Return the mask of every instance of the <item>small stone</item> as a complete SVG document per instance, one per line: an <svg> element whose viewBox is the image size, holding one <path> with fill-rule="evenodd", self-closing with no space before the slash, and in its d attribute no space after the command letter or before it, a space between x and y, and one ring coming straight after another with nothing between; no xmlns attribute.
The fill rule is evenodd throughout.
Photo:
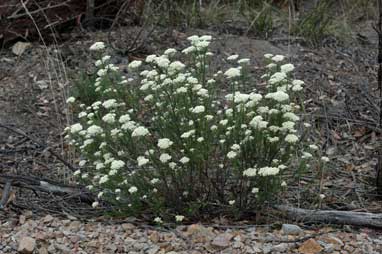
<svg viewBox="0 0 382 254"><path fill-rule="evenodd" d="M54 219L51 215L47 215L41 220L45 223L49 223L53 221Z"/></svg>
<svg viewBox="0 0 382 254"><path fill-rule="evenodd" d="M79 230L81 226L81 222L79 221L72 221L69 225L69 227L70 229L75 231Z"/></svg>
<svg viewBox="0 0 382 254"><path fill-rule="evenodd" d="M287 251L289 247L287 243L282 243L278 244L272 247L272 252L285 252Z"/></svg>
<svg viewBox="0 0 382 254"><path fill-rule="evenodd" d="M151 248L147 251L147 254L156 254L160 249L160 247L159 246L155 246Z"/></svg>
<svg viewBox="0 0 382 254"><path fill-rule="evenodd" d="M233 237L234 236L228 233L224 233L219 235L214 238L211 244L216 247L222 248L226 248L230 246L230 242Z"/></svg>
<svg viewBox="0 0 382 254"><path fill-rule="evenodd" d="M24 215L20 215L19 218L19 222L20 224L24 224L26 220L26 216Z"/></svg>
<svg viewBox="0 0 382 254"><path fill-rule="evenodd" d="M150 241L154 243L158 243L160 239L160 234L156 231L154 231L149 235L148 239L149 237Z"/></svg>
<svg viewBox="0 0 382 254"><path fill-rule="evenodd" d="M41 247L38 251L39 254L48 254L49 253L47 249L48 248L42 247Z"/></svg>
<svg viewBox="0 0 382 254"><path fill-rule="evenodd" d="M136 228L135 225L134 225L130 223L124 223L120 226L122 227L124 231L128 231L133 230Z"/></svg>
<svg viewBox="0 0 382 254"><path fill-rule="evenodd" d="M292 224L283 224L282 227L282 232L287 235L298 235L302 233L303 231L299 226Z"/></svg>
<svg viewBox="0 0 382 254"><path fill-rule="evenodd" d="M316 254L322 251L323 249L317 241L311 238L307 240L303 243L302 244L298 250L300 253L305 254Z"/></svg>
<svg viewBox="0 0 382 254"><path fill-rule="evenodd" d="M48 253L57 253L55 246L52 244L50 245L49 245L48 249Z"/></svg>
<svg viewBox="0 0 382 254"><path fill-rule="evenodd" d="M61 252L65 254L69 254L72 253L71 249L66 246L67 245L61 244L55 244L56 249L60 250Z"/></svg>
<svg viewBox="0 0 382 254"><path fill-rule="evenodd" d="M18 250L19 253L28 254L32 253L34 250L36 246L36 240L30 237L22 237L19 243Z"/></svg>
<svg viewBox="0 0 382 254"><path fill-rule="evenodd" d="M32 44L31 43L23 42L20 41L16 43L12 46L12 51L15 55L20 56L24 53L25 50L32 46Z"/></svg>

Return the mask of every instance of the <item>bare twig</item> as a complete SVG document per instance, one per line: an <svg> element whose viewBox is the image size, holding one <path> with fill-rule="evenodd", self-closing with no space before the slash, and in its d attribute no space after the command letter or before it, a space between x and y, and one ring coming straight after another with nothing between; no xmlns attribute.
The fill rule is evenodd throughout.
<svg viewBox="0 0 382 254"><path fill-rule="evenodd" d="M36 144L42 147L48 151L49 153L55 157L60 161L66 166L73 171L78 170L74 166L63 158L58 154L50 147L40 142L28 135L24 132L21 130L13 128L4 124L0 123L0 128L3 128L22 136L27 138Z"/></svg>

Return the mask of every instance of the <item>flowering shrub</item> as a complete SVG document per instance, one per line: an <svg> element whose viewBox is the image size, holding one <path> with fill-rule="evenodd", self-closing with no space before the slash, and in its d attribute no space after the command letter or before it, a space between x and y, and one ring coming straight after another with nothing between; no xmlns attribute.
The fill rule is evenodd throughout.
<svg viewBox="0 0 382 254"><path fill-rule="evenodd" d="M129 77L122 76L115 65L109 63L110 57L101 54L106 46L99 41L90 48L98 54L94 91L99 99L88 106L69 97L68 102L79 106L78 122L67 128L69 142L79 150L83 158L79 163L81 169L74 173L100 198L112 203L121 211L131 214L150 213L158 224L162 219L180 221L207 212L224 211L236 214L261 208L265 202L274 201L278 192L286 185L286 176L302 171L312 155L303 149L299 130L303 126L297 113L300 109L297 103L304 84L302 80L293 80L291 76L294 66L284 62L284 56L268 54L264 55L267 61L266 72L262 77L265 85L257 90L248 75L249 59L233 55L226 59L234 66L223 72L210 73L209 64L213 54L207 50L211 40L210 36L190 36L191 46L180 52L174 49L168 49L161 56L150 55L143 61L133 61L128 65ZM222 87L229 87L229 94L221 94ZM175 56L182 56L185 62L177 61ZM311 150L316 150L317 146L311 145Z"/></svg>

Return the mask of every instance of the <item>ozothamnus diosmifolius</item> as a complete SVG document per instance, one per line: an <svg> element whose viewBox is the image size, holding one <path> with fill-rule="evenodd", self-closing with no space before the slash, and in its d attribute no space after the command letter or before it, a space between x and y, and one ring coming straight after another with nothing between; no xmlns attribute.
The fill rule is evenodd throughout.
<svg viewBox="0 0 382 254"><path fill-rule="evenodd" d="M266 72L262 77L264 85L259 88L249 78L250 59L232 55L226 59L233 67L212 74L209 65L214 54L209 51L211 36L189 36L190 46L180 52L171 48L166 50L163 55L148 55L144 61L133 61L128 65L129 77L123 76L115 65L110 63L110 56L104 55L105 44L99 41L89 48L97 56L94 89L99 99L90 105L86 105L72 97L67 102L79 109L78 122L66 128L69 143L77 148L83 158L79 163L80 169L73 174L101 199L111 203L119 212L130 215L148 214L158 223L165 221L180 221L218 212L239 216L249 211L254 212L262 208L264 204L276 202L279 192L285 188L289 176L303 171L317 146L303 146L301 130L309 125L302 122L298 116L304 82L292 79L293 64L285 63L285 56L266 54ZM229 94L221 94L222 87L229 89ZM95 201L94 208L100 204Z"/></svg>

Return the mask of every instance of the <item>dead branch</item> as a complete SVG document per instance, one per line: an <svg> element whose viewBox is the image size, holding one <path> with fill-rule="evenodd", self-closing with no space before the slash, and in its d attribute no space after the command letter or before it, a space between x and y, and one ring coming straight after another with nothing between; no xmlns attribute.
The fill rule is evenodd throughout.
<svg viewBox="0 0 382 254"><path fill-rule="evenodd" d="M31 189L35 191L39 191L59 195L68 195L75 196L79 197L81 201L88 203L95 201L91 194L84 187L75 185L66 185L46 179L42 179L34 177L17 175L7 174L0 174L0 184L4 184L5 186L9 185L8 189L12 186L23 188ZM3 192L3 200L4 198L4 194ZM3 204L3 201L0 202Z"/></svg>
<svg viewBox="0 0 382 254"><path fill-rule="evenodd" d="M14 128L11 127L4 124L0 123L0 128L3 128L22 136L29 139L30 140L36 144L42 147L48 151L51 155L55 157L60 161L66 166L73 171L77 170L76 169L72 164L67 161L58 154L50 147L36 140L21 130Z"/></svg>
<svg viewBox="0 0 382 254"><path fill-rule="evenodd" d="M377 228L382 228L382 213L375 214L371 213L361 212L346 211L330 210L311 210L280 205L275 207L278 211L285 212L287 217L291 219L300 221L304 222L315 223L325 223L345 225L363 226Z"/></svg>

